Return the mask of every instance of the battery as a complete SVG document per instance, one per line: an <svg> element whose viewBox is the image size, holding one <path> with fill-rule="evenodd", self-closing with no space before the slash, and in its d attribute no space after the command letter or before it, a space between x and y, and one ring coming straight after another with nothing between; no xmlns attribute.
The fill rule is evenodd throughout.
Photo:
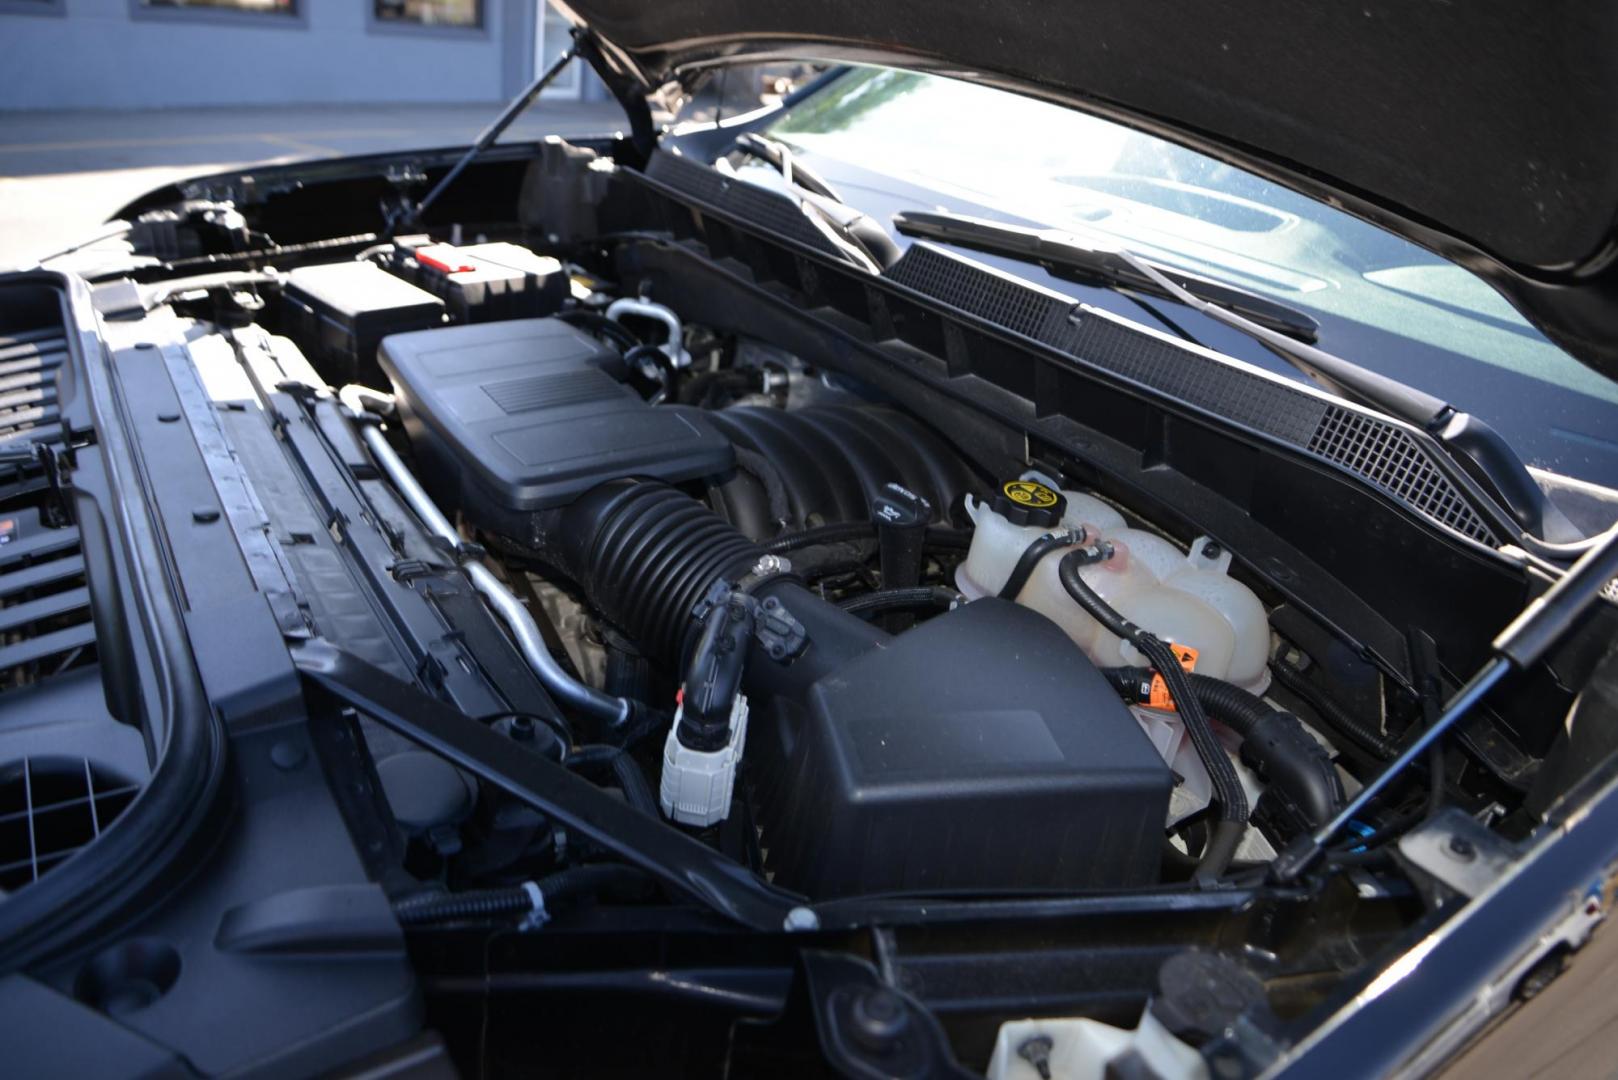
<svg viewBox="0 0 1618 1080"><path fill-rule="evenodd" d="M425 237L400 238L389 262L389 269L403 279L443 299L454 322L479 323L511 319L542 317L556 313L570 294L567 274L559 260L537 254L519 245L503 242L456 245L432 243Z"/></svg>
<svg viewBox="0 0 1618 1080"><path fill-rule="evenodd" d="M390 334L434 328L444 323L445 305L441 299L388 273L373 264L358 261L296 268L290 272L282 298L283 330L300 345L323 376L335 385L355 381L371 385L386 385L377 362L377 348L382 338Z"/></svg>

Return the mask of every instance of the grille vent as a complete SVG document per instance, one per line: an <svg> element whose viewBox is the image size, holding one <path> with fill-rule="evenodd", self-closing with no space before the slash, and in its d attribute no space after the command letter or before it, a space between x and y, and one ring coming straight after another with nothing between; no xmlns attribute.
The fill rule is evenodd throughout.
<svg viewBox="0 0 1618 1080"><path fill-rule="evenodd" d="M84 572L84 564L77 528L47 529L35 525L32 532L21 531L30 516L12 517L0 515L0 538L9 537L0 547L0 690L31 684L94 658L95 635Z"/></svg>
<svg viewBox="0 0 1618 1080"><path fill-rule="evenodd" d="M886 275L890 280L1074 356L1103 369L1268 434L1346 468L1432 520L1479 542L1498 546L1499 539L1418 441L1404 429L1335 405L1271 379L1221 363L1105 316L1070 320L1074 302L919 242L912 245Z"/></svg>
<svg viewBox="0 0 1618 1080"><path fill-rule="evenodd" d="M59 327L0 336L0 450L16 449L36 442L65 443L57 390L57 375L67 356L67 343ZM15 476L21 465L0 465L0 481Z"/></svg>
<svg viewBox="0 0 1618 1080"><path fill-rule="evenodd" d="M1330 406L1309 444L1310 451L1336 462L1443 525L1483 543L1495 544L1499 541L1415 439L1404 430L1336 406Z"/></svg>
<svg viewBox="0 0 1618 1080"><path fill-rule="evenodd" d="M33 882L93 841L124 812L141 787L86 759L74 757L32 757L0 768L0 890L11 893Z"/></svg>
<svg viewBox="0 0 1618 1080"><path fill-rule="evenodd" d="M1065 351L1072 351L1078 340L1078 327L1067 319L1074 302L1032 287L1013 278L957 258L925 244L915 242L885 274L887 279L1002 327Z"/></svg>

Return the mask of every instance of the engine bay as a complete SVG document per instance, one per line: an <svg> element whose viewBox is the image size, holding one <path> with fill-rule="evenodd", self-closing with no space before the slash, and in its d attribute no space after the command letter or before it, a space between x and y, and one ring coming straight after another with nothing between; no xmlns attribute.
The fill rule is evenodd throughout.
<svg viewBox="0 0 1618 1080"><path fill-rule="evenodd" d="M1414 433L1354 407L1254 374L919 243L869 277L761 202L774 194L737 182L716 196L672 154L635 169L597 151L553 141L530 162L484 162L479 195L522 188L511 222L478 228L463 202L418 234L316 241L264 208L255 225L295 239L261 252L241 237L206 256L164 259L89 290L148 446L183 427L215 490L244 493L191 523L227 526L291 665L277 698L252 658L242 593L178 573L216 630L198 656L235 659L216 696L249 776L293 775L310 752L331 792L330 818L359 853L342 887L374 889L382 931L402 933L415 989L394 999L399 1031L430 1026L466 1074L634 1074L636 1055L600 1002L663 1034L690 1068L818 1074L804 1013L851 1034L838 1067L939 1076L957 1060L1002 1078L1033 1076L1039 1041L1100 1023L1149 1060L1226 1061L1229 1075L1255 1075L1483 886L1446 865L1461 842L1505 866L1560 822L1608 731L1607 605L1444 745L1422 743L1506 622L1555 578L1501 557L1501 515ZM346 932L336 904L304 895L286 906L234 908L213 946L321 955ZM309 710L309 748L271 735L295 708ZM370 1044L345 1032L337 1062ZM203 553L171 539L177 565Z"/></svg>
<svg viewBox="0 0 1618 1080"><path fill-rule="evenodd" d="M568 633L551 628L573 670L599 675L585 685L590 734L572 730L564 743L618 746L673 826L733 832L746 864L812 899L937 890L1117 889L1185 878L1220 821L1235 823L1209 864L1215 877L1235 858L1257 865L1340 809L1345 800L1327 739L1261 696L1271 684L1268 616L1253 591L1229 575L1232 557L1206 536L1183 547L1148 527L1132 527L1118 508L1035 468L999 477L881 395L829 375L778 347L694 325L647 294L576 303L543 318L485 319L385 336L352 370L378 369L388 386L345 389L365 419L395 428L431 503L493 557L510 587L548 596ZM1060 567L1069 566L1103 620L1123 619L1173 646L1200 704L1189 722L1146 657L1064 589ZM435 269L450 286L481 271L479 248L432 243L401 264L417 279ZM634 729L674 701L666 732ZM554 717L540 742L567 762ZM351 273L346 263L301 274Z"/></svg>

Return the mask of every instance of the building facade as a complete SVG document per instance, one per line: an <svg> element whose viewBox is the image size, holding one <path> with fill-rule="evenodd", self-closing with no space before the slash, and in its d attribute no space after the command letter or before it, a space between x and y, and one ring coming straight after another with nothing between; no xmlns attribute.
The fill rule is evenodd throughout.
<svg viewBox="0 0 1618 1080"><path fill-rule="evenodd" d="M550 8L536 9L536 0L0 0L0 110L136 108L292 104L481 103L508 100L568 43L567 26ZM572 64L547 97L606 98L605 89L582 64Z"/></svg>

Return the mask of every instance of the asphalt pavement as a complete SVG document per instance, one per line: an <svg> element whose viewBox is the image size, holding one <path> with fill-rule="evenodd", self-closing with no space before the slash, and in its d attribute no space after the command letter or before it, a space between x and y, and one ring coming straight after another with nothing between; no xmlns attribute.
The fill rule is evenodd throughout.
<svg viewBox="0 0 1618 1080"><path fill-rule="evenodd" d="M86 237L126 202L146 191L185 177L246 165L470 143L499 111L498 105L375 106L210 108L140 111L0 112L0 268L23 265ZM504 136L506 141L609 132L623 127L623 114L615 102L540 102L531 108Z"/></svg>

